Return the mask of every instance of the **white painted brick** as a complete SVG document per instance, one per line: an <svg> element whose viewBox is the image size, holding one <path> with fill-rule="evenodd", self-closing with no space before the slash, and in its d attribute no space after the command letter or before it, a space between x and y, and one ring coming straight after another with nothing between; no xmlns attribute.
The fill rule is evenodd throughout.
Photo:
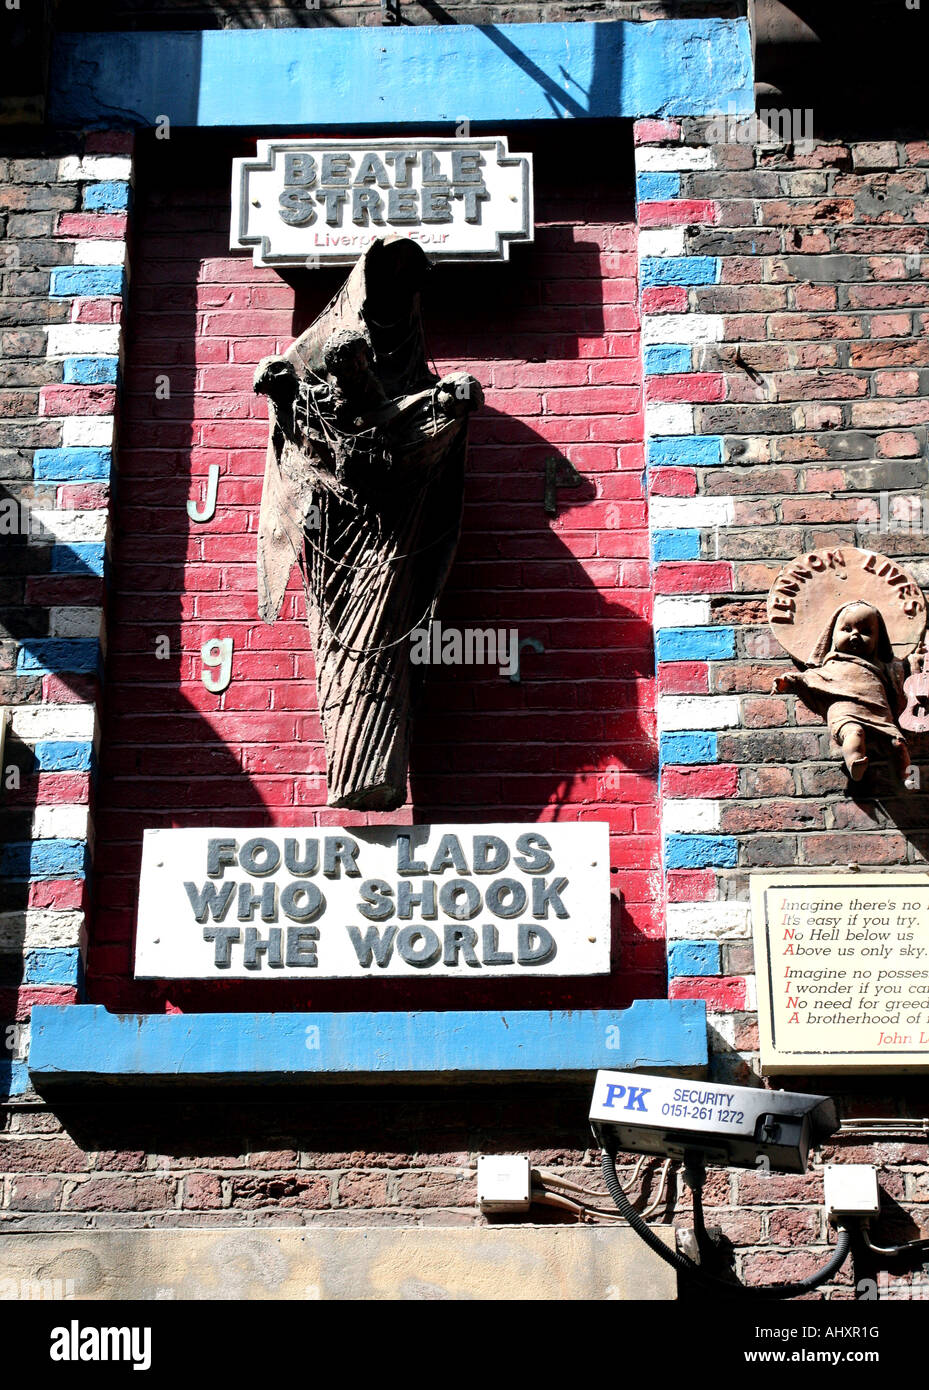
<svg viewBox="0 0 929 1390"><path fill-rule="evenodd" d="M661 731L715 729L737 727L740 720L739 698L734 696L663 696L657 700L657 727Z"/></svg>
<svg viewBox="0 0 929 1390"><path fill-rule="evenodd" d="M653 626L656 630L665 628L709 625L711 616L710 600L703 598L683 598L675 596L657 596L654 602L653 617Z"/></svg>
<svg viewBox="0 0 929 1390"><path fill-rule="evenodd" d="M0 913L0 950L18 950L41 947L76 947L82 944L84 916L80 910L58 911L46 909L32 909L24 911Z"/></svg>
<svg viewBox="0 0 929 1390"><path fill-rule="evenodd" d="M647 403L645 409L645 437L657 436L672 436L689 435L694 433L694 405L685 403L656 401Z"/></svg>
<svg viewBox="0 0 929 1390"><path fill-rule="evenodd" d="M120 348L120 324L59 324L50 326L47 331L47 356L52 358L76 355L118 355Z"/></svg>
<svg viewBox="0 0 929 1390"><path fill-rule="evenodd" d="M647 229L640 232L638 238L638 251L640 258L649 257L682 257L684 253L684 226L658 229Z"/></svg>
<svg viewBox="0 0 929 1390"><path fill-rule="evenodd" d="M122 240L86 239L75 243L73 261L75 265L88 265L121 266L125 264L126 256L126 243Z"/></svg>
<svg viewBox="0 0 929 1390"><path fill-rule="evenodd" d="M88 839L89 821L89 808L85 805L45 805L35 808L32 820L32 839L71 839L84 840Z"/></svg>
<svg viewBox="0 0 929 1390"><path fill-rule="evenodd" d="M42 535L45 540L97 542L105 541L107 532L108 514L105 509L89 511L44 510L32 512L33 524L42 528Z"/></svg>
<svg viewBox="0 0 929 1390"><path fill-rule="evenodd" d="M98 607L70 607L63 606L49 608L49 636L68 638L99 638L102 634L102 609Z"/></svg>
<svg viewBox="0 0 929 1390"><path fill-rule="evenodd" d="M99 155L81 157L69 156L59 160L58 179L64 182L72 182L80 180L119 181L130 181L132 174L132 159L128 156L115 156Z"/></svg>
<svg viewBox="0 0 929 1390"><path fill-rule="evenodd" d="M666 910L666 923L668 939L681 940L740 940L752 935L749 903L725 902L669 903Z"/></svg>
<svg viewBox="0 0 929 1390"><path fill-rule="evenodd" d="M736 1018L734 1014L712 1013L708 1011L706 1017L707 1028L717 1034L721 1041L727 1044L730 1048L734 1048L735 1038Z"/></svg>
<svg viewBox="0 0 929 1390"><path fill-rule="evenodd" d="M662 812L662 828L665 834L680 833L698 833L718 830L720 825L721 805L719 801L702 798L683 799L669 798L664 801Z"/></svg>
<svg viewBox="0 0 929 1390"><path fill-rule="evenodd" d="M739 1058L748 1065L758 1058L750 1051L736 1048L735 1043L736 1028L738 1019L736 1014L713 1012L708 1011L706 1017L707 1028L710 1035L715 1035L714 1039L726 1045L727 1052L730 1056ZM711 1052L719 1050L711 1043Z"/></svg>
<svg viewBox="0 0 929 1390"><path fill-rule="evenodd" d="M62 422L62 442L65 447L83 446L88 447L111 447L114 439L114 416L66 416Z"/></svg>
<svg viewBox="0 0 929 1390"><path fill-rule="evenodd" d="M731 524L734 514L734 500L730 497L656 498L651 498L649 506L650 522L653 529L669 529L726 526Z"/></svg>
<svg viewBox="0 0 929 1390"><path fill-rule="evenodd" d="M757 1011L757 977L753 974L745 976L746 988L746 998L745 1005L746 1011Z"/></svg>
<svg viewBox="0 0 929 1390"><path fill-rule="evenodd" d="M11 715L11 728L19 740L30 745L42 740L96 740L96 712L93 705L85 704L54 705L13 707Z"/></svg>
<svg viewBox="0 0 929 1390"><path fill-rule="evenodd" d="M675 171L711 169L715 166L713 150L708 147L675 147L671 148L647 147L636 148L635 162L637 172L646 171Z"/></svg>
<svg viewBox="0 0 929 1390"><path fill-rule="evenodd" d="M680 313L670 313L659 315L648 315L642 321L642 339L645 344L683 343L701 343L721 340L723 333L723 316Z"/></svg>

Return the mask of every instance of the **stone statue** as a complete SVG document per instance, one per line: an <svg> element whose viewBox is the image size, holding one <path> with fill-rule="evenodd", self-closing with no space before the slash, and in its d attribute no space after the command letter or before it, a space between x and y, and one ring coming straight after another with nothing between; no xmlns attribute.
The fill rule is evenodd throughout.
<svg viewBox="0 0 929 1390"><path fill-rule="evenodd" d="M926 622L925 600L914 580L891 561L872 552L845 548L809 553L780 572L769 595L768 612L772 629L801 669L775 677L773 691L797 694L808 707L825 718L852 780L859 781L868 769L871 734L888 741L904 778L910 765L907 743L898 721L907 702L903 688L906 672L922 670L922 654L904 660L904 653L921 644Z"/></svg>
<svg viewBox="0 0 929 1390"><path fill-rule="evenodd" d="M462 372L438 379L427 366L420 312L420 290L430 262L409 238L377 239L356 264L344 286L318 318L282 356L263 359L256 372L254 389L270 398L270 433L258 536L258 609L264 622L276 621L293 565L300 566L316 663L316 681L327 755L329 806L385 811L405 801L412 710L423 668L410 663L411 633L431 622L454 556L460 530L468 413L483 404L481 386Z"/></svg>

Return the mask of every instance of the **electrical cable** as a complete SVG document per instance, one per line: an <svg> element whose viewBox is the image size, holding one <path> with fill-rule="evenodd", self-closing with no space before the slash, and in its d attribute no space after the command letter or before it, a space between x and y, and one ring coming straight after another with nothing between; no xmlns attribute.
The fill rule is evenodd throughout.
<svg viewBox="0 0 929 1390"><path fill-rule="evenodd" d="M547 1193L543 1191L532 1195L533 1203L552 1206L571 1211L582 1220L586 1220L595 1214L610 1224L625 1224L622 1217L616 1212L602 1211L587 1207L568 1198L554 1193Z"/></svg>
<svg viewBox="0 0 929 1390"><path fill-rule="evenodd" d="M735 1297L750 1297L787 1298L808 1292L833 1276L845 1262L851 1250L851 1232L845 1228L839 1228L836 1246L831 1258L824 1266L802 1280L780 1285L749 1286L725 1280L708 1273L699 1265L678 1251L669 1249L633 1206L618 1180L614 1154L604 1148L602 1156L602 1170L605 1183L617 1208L645 1243L657 1254L680 1273L709 1289ZM699 1195L701 1184L698 1179L694 1191L694 1219L698 1250L710 1239L702 1220L702 1199ZM691 1168L696 1180L699 1174Z"/></svg>
<svg viewBox="0 0 929 1390"><path fill-rule="evenodd" d="M652 1215L658 1210L664 1199L668 1180L670 1172L671 1159L666 1159L662 1169L658 1192L656 1196L642 1211L642 1216L645 1217Z"/></svg>
<svg viewBox="0 0 929 1390"><path fill-rule="evenodd" d="M535 1169L534 1171L543 1184L547 1183L576 1192L586 1197L611 1200L609 1192L605 1191L593 1191L574 1182L558 1173L543 1169ZM634 1186L638 1180L647 1155L640 1155L629 1178L629 1183Z"/></svg>
<svg viewBox="0 0 929 1390"><path fill-rule="evenodd" d="M572 1208L614 1220L620 1220L619 1216L614 1208L597 1206L589 1201L584 1201L569 1196L563 1192L553 1192L543 1186L536 1185L531 1190L531 1200L535 1201L550 1197L557 1198L560 1203L570 1204Z"/></svg>
<svg viewBox="0 0 929 1390"><path fill-rule="evenodd" d="M608 1192L592 1191L573 1182L559 1174L538 1168L535 1173L541 1184L541 1191L547 1191L545 1184L577 1193L588 1201L576 1203L590 1212L602 1215L613 1215L609 1208L592 1204L611 1199ZM640 1212L643 1217L654 1215L664 1200L671 1159L666 1159L662 1167L657 1195ZM638 1181L644 1164L648 1156L643 1154L639 1156L628 1181L633 1187Z"/></svg>

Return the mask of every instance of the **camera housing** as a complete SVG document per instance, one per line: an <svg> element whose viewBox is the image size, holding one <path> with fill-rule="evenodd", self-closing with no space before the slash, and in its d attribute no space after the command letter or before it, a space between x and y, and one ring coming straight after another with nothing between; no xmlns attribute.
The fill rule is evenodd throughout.
<svg viewBox="0 0 929 1390"><path fill-rule="evenodd" d="M678 1159L699 1157L704 1164L777 1170L794 1173L805 1173L810 1146L836 1132L838 1121L833 1099L818 1095L743 1087L637 1073L598 1071L589 1116L595 1137L602 1148L653 1154Z"/></svg>

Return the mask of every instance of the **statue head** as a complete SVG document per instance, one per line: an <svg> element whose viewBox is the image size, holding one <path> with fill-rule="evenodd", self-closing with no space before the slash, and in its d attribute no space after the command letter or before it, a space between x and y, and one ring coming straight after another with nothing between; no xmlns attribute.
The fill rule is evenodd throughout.
<svg viewBox="0 0 929 1390"><path fill-rule="evenodd" d="M337 384L346 395L351 395L354 388L365 382L372 370L371 350L367 339L360 333L350 330L343 330L336 333L327 341L323 350L323 361L327 376Z"/></svg>
<svg viewBox="0 0 929 1390"><path fill-rule="evenodd" d="M284 356L271 356L264 358L259 362L254 375L253 386L255 393L267 395L280 407L292 404L298 388L298 382L294 365Z"/></svg>

